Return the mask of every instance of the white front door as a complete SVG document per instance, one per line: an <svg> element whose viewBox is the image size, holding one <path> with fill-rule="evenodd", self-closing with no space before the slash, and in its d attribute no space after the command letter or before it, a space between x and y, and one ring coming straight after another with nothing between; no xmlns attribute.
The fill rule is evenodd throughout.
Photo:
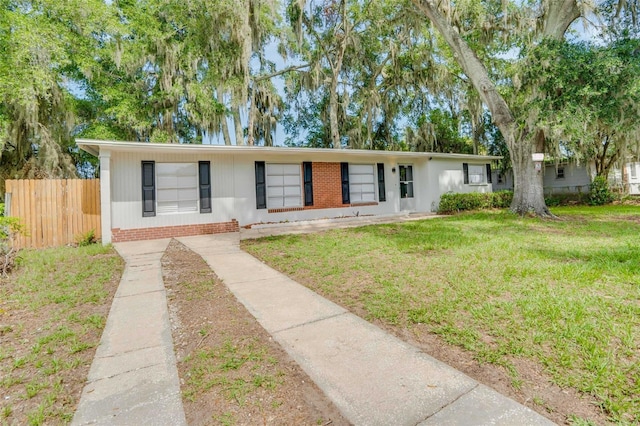
<svg viewBox="0 0 640 426"><path fill-rule="evenodd" d="M408 211L410 212L415 211L414 184L413 171L413 165L399 165L400 200L400 211Z"/></svg>

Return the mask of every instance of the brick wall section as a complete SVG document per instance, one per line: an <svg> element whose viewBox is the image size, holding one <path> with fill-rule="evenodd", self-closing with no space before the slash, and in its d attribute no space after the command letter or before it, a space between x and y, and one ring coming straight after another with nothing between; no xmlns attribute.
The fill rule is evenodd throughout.
<svg viewBox="0 0 640 426"><path fill-rule="evenodd" d="M348 205L342 204L341 175L341 170L340 163L318 162L313 162L312 169L314 204L313 206L306 206L305 209L318 209L344 207L348 207Z"/></svg>
<svg viewBox="0 0 640 426"><path fill-rule="evenodd" d="M135 241L157 239L179 237L209 234L232 232L239 232L239 227L238 223L234 218L232 221L228 222L201 224L147 228L129 229L124 229L116 228L112 229L112 242L118 242Z"/></svg>

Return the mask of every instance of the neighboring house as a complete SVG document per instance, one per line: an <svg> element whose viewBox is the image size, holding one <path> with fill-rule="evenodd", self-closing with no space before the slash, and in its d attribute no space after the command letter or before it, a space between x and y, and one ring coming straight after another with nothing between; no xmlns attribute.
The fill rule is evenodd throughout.
<svg viewBox="0 0 640 426"><path fill-rule="evenodd" d="M624 177L626 177L626 190L628 194L633 195L640 195L640 162L631 162L624 165Z"/></svg>
<svg viewBox="0 0 640 426"><path fill-rule="evenodd" d="M587 193L590 187L591 179L587 165L583 163L579 164L571 163L562 163L558 164L545 164L543 179L543 186L545 195L556 194L581 193ZM494 191L503 190L514 190L513 174L511 170L504 172L497 170L493 170L492 175L493 187Z"/></svg>
<svg viewBox="0 0 640 426"><path fill-rule="evenodd" d="M405 212L429 212L437 209L441 194L448 192L492 192L490 162L500 157L457 154L239 146L162 144L85 140L77 140L78 147L100 159L102 222L103 243L234 231L245 225L361 215L381 215Z"/></svg>

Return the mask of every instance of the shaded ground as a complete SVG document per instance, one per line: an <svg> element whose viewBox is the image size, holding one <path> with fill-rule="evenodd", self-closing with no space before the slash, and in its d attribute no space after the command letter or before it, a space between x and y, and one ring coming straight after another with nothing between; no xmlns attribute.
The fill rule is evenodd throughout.
<svg viewBox="0 0 640 426"><path fill-rule="evenodd" d="M186 417L189 425L214 424L261 424L338 425L349 424L333 405L306 375L273 340L218 279L201 257L173 239L162 258L164 282L167 290L173 335Z"/></svg>

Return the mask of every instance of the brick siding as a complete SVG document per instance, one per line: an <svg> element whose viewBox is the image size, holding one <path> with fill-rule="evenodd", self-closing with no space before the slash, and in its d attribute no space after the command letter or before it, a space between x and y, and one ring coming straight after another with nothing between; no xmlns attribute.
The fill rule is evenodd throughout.
<svg viewBox="0 0 640 426"><path fill-rule="evenodd" d="M313 192L314 206L305 206L305 209L319 209L343 207L347 207L350 205L342 203L342 191L341 170L340 163L314 162L312 166Z"/></svg>
<svg viewBox="0 0 640 426"><path fill-rule="evenodd" d="M342 204L342 186L341 167L340 163L314 162L312 166L313 192L314 206L304 206L304 210L313 209L338 208L346 207L371 206L378 205L378 202L370 202L346 204Z"/></svg>
<svg viewBox="0 0 640 426"><path fill-rule="evenodd" d="M238 223L234 218L229 222L185 225L179 226L171 226L147 228L129 229L112 228L112 242L118 242L135 241L157 239L179 237L210 234L233 232L239 232L239 227Z"/></svg>

